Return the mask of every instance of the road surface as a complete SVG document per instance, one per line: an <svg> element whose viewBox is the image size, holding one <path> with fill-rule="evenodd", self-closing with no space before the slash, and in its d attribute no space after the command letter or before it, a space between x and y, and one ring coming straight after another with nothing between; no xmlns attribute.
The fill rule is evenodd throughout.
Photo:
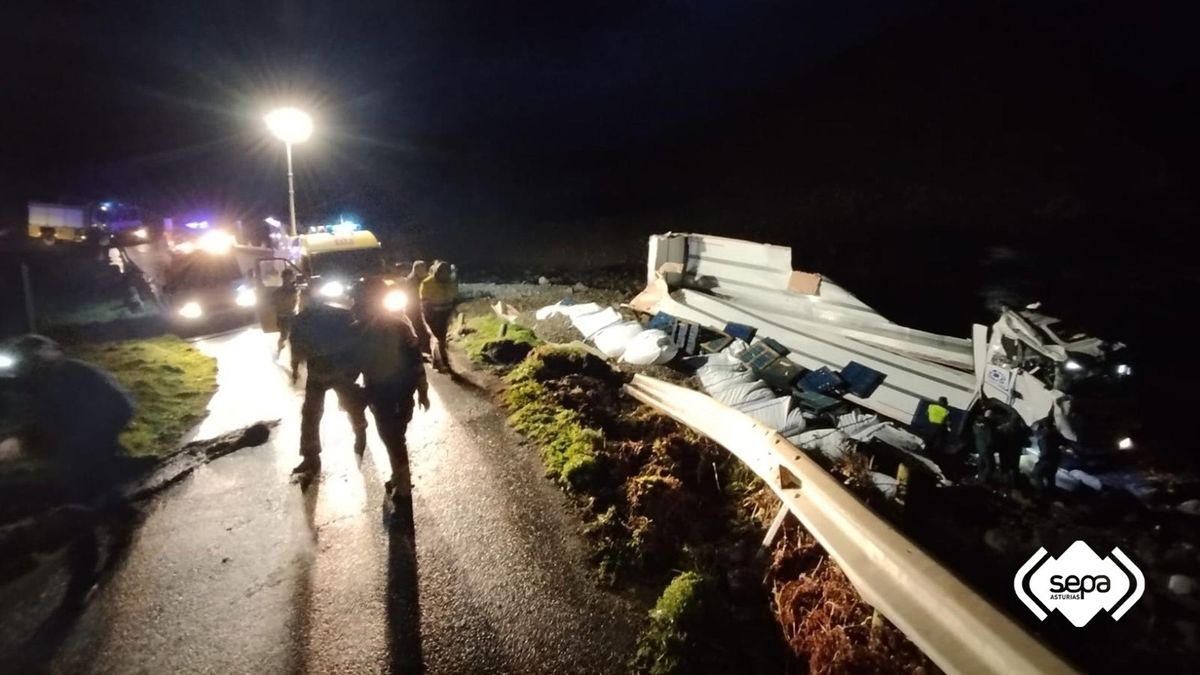
<svg viewBox="0 0 1200 675"><path fill-rule="evenodd" d="M299 398L273 354L270 337L249 329L196 343L219 360L219 390L197 435L204 438L263 419L283 419L267 445L244 450L209 464L153 503L122 564L54 646L50 670L57 672L424 672L437 673L492 672L550 673L621 672L630 653L640 613L633 604L596 587L577 519L562 495L544 477L535 449L521 445L485 394L431 372L431 411L416 413L409 435L414 474L415 554L413 532L390 524L382 507L387 458L372 426L369 449L359 465L352 452L349 427L331 393L321 431L325 448L323 476L305 491L288 479L297 459Z"/></svg>

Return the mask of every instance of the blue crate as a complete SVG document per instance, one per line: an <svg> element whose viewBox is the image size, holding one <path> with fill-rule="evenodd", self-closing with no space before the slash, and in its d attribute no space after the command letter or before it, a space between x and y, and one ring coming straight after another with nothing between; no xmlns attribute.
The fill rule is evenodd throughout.
<svg viewBox="0 0 1200 675"><path fill-rule="evenodd" d="M870 397L887 376L883 373L856 362L852 361L840 371L840 376L845 382L848 391L862 398Z"/></svg>

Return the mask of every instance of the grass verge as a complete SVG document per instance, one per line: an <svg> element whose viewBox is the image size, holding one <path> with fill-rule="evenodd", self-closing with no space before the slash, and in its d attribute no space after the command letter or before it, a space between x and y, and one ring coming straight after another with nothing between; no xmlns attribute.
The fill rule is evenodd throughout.
<svg viewBox="0 0 1200 675"><path fill-rule="evenodd" d="M154 338L76 346L69 349L72 356L95 364L113 375L135 400L136 410L134 418L120 439L127 453L132 456L150 456L164 454L173 449L182 437L205 417L207 404L216 390L216 361L174 335Z"/></svg>
<svg viewBox="0 0 1200 675"><path fill-rule="evenodd" d="M484 314L469 319L457 341L472 361L494 365L503 364L507 359L498 359L499 351L507 353L518 353L523 357L528 351L520 346L531 348L541 343L533 331L518 324L510 324L494 314ZM520 361L519 357L511 360Z"/></svg>

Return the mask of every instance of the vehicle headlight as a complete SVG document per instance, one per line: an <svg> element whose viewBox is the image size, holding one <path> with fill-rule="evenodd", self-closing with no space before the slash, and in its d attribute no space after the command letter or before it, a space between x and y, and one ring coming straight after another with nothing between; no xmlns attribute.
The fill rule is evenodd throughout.
<svg viewBox="0 0 1200 675"><path fill-rule="evenodd" d="M204 314L200 304L195 301L189 301L182 305L178 311L178 314L182 317L188 319L195 319L199 318Z"/></svg>
<svg viewBox="0 0 1200 675"><path fill-rule="evenodd" d="M321 286L318 291L321 296L329 298L336 298L344 295L346 291L345 285L339 281L329 281Z"/></svg>
<svg viewBox="0 0 1200 675"><path fill-rule="evenodd" d="M1073 372L1077 372L1083 370L1083 365L1078 362L1074 360L1067 360L1064 365L1065 370Z"/></svg>
<svg viewBox="0 0 1200 675"><path fill-rule="evenodd" d="M134 236L140 239L148 239L148 232L145 227L135 229L132 233Z"/></svg>
<svg viewBox="0 0 1200 675"><path fill-rule="evenodd" d="M189 241L185 241L178 244L173 249L179 253L186 255L195 252L195 244Z"/></svg>
<svg viewBox="0 0 1200 675"><path fill-rule="evenodd" d="M0 353L0 370L7 370L13 368L16 363L16 358L10 354L6 353Z"/></svg>
<svg viewBox="0 0 1200 675"><path fill-rule="evenodd" d="M1116 374L1123 377L1128 376L1132 374L1132 370L1130 366L1126 364L1118 364L1116 367Z"/></svg>
<svg viewBox="0 0 1200 675"><path fill-rule="evenodd" d="M214 255L222 255L229 252L234 242L234 238L231 234L218 230L214 230L206 233L198 238L196 244L200 249Z"/></svg>
<svg viewBox="0 0 1200 675"><path fill-rule="evenodd" d="M407 305L407 295L402 290L394 289L385 294L383 298L383 308L389 312L400 312L405 310Z"/></svg>
<svg viewBox="0 0 1200 675"><path fill-rule="evenodd" d="M1117 444L1118 449L1123 450L1129 450L1133 448L1133 443L1132 438L1126 437L1119 440Z"/></svg>
<svg viewBox="0 0 1200 675"><path fill-rule="evenodd" d="M236 294L236 304L240 307L251 307L255 306L257 301L256 294L254 289L243 285L238 287Z"/></svg>

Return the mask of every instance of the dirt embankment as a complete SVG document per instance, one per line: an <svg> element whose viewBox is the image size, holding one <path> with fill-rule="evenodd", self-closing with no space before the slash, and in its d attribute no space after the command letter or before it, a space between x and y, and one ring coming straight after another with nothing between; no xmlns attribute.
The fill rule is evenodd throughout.
<svg viewBox="0 0 1200 675"><path fill-rule="evenodd" d="M514 427L540 446L549 477L578 499L602 582L658 596L632 668L639 672L865 672L884 663L889 671L924 672L934 668L894 627L873 618L873 613L819 548L793 529L768 551L761 551L762 536L777 504L766 486L726 450L624 395L621 388L628 376L580 348L542 343L506 372L502 399ZM464 347L486 363L490 340L506 340L487 306L496 300L470 302ZM536 330L536 341L578 339L568 325L533 321L532 310L562 298L550 294L506 298ZM591 292L576 294L575 301L589 301Z"/></svg>

